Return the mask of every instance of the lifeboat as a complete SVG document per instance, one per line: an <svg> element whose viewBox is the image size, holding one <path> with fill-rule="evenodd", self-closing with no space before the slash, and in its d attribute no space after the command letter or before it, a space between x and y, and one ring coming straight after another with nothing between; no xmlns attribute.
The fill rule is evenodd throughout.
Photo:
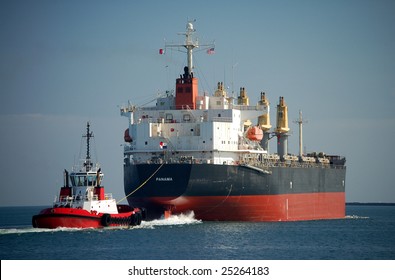
<svg viewBox="0 0 395 280"><path fill-rule="evenodd" d="M129 143L133 141L129 133L129 128L125 130L124 135L124 141Z"/></svg>
<svg viewBox="0 0 395 280"><path fill-rule="evenodd" d="M247 131L247 138L252 141L261 141L263 138L263 130L256 126L252 126L254 127L250 127Z"/></svg>

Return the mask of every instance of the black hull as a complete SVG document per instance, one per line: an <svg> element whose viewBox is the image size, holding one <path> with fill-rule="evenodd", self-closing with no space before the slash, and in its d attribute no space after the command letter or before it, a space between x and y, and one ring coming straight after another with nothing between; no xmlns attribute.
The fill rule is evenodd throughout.
<svg viewBox="0 0 395 280"><path fill-rule="evenodd" d="M305 203L311 202L315 209L320 206L315 204L329 204L322 210L328 212L329 219L332 212L336 212L336 217L342 216L343 209L327 209L332 208L344 208L345 176L346 168L312 167L271 167L268 172L241 165L184 164L139 164L135 165L125 165L124 172L125 194L133 193L128 199L129 204L134 207L144 207L148 209L148 218L157 218L166 210L179 211L192 210L199 216L204 217L194 202L205 204L205 212L209 211L211 199L213 208L218 208L221 201L229 201L229 206L233 211L238 209L237 201L241 201L239 206L245 208L253 203L259 203L254 209L263 208L262 203L278 203L280 207L286 207L288 212L288 199L295 201L302 199ZM225 213L218 213L218 219L215 214L211 214L209 219L220 220L232 220L236 218L227 218ZM296 197L307 194L315 194L312 198ZM222 203L221 211L227 211L226 203ZM333 202L325 201L334 199L339 200L333 207ZM272 202L280 196L284 200ZM266 220L262 213L258 220ZM269 220L278 220L272 215ZM276 205L268 205L270 209ZM238 220L245 220L239 216ZM335 195L329 198L329 194ZM254 198L260 198L257 202ZM145 184L143 183L152 176ZM318 217L322 217L325 213Z"/></svg>

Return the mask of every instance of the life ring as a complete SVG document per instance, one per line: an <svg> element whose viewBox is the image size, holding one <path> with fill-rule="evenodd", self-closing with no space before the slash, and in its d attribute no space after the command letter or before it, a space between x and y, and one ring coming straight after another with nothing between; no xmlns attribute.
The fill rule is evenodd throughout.
<svg viewBox="0 0 395 280"><path fill-rule="evenodd" d="M102 219L101 217L101 222L102 226L106 227L110 225L111 221L111 215L109 214L103 214Z"/></svg>
<svg viewBox="0 0 395 280"><path fill-rule="evenodd" d="M140 212L136 212L136 213L131 215L130 217L131 219L129 224L132 226L136 226L141 224L142 218L142 216Z"/></svg>

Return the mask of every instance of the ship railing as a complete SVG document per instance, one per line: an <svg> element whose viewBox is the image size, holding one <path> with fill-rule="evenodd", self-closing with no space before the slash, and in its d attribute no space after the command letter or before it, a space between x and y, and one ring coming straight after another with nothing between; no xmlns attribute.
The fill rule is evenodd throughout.
<svg viewBox="0 0 395 280"><path fill-rule="evenodd" d="M243 110L258 111L263 111L267 110L267 107L264 105L236 105L234 104L230 106L231 108L239 110Z"/></svg>
<svg viewBox="0 0 395 280"><path fill-rule="evenodd" d="M244 158L240 163L245 164L253 166L260 168L281 167L285 167L306 168L313 168L344 169L345 167L346 166L337 165L333 165L321 163L311 162L288 161L272 160L267 159L262 161L255 159Z"/></svg>
<svg viewBox="0 0 395 280"><path fill-rule="evenodd" d="M122 113L133 112L136 108L136 106L131 104L126 105L128 106L125 105L120 107L120 111L122 115Z"/></svg>
<svg viewBox="0 0 395 280"><path fill-rule="evenodd" d="M276 158L272 159L265 158L261 160L257 158L245 157L238 160L231 160L225 161L225 164L236 165L247 165L259 168L265 170L272 167L284 167L307 168L314 168L337 169L343 169L347 168L344 165L326 164L314 162L287 161L282 161ZM180 156L178 157L164 158L158 157L154 157L150 159L140 160L133 160L133 164L160 164L164 163L173 164L216 164L213 159L202 158L190 156Z"/></svg>
<svg viewBox="0 0 395 280"><path fill-rule="evenodd" d="M234 118L230 117L212 117L206 118L202 116L203 117L197 117L193 112L193 110L183 110L188 113L185 113L178 117L172 116L173 117L167 119L163 117L144 116L136 120L137 125L138 124L145 123L158 123L156 124L165 123L193 123L214 122L223 122L232 123Z"/></svg>
<svg viewBox="0 0 395 280"><path fill-rule="evenodd" d="M72 207L74 200L75 199L71 196L59 196L59 201L56 196L53 205L55 207Z"/></svg>
<svg viewBox="0 0 395 280"><path fill-rule="evenodd" d="M197 119L192 115L188 113L176 118L173 115L172 117L167 119L162 117L153 117L147 116L149 117L143 116L145 117L139 118L136 122L137 124L146 123L154 123L158 124L165 123L193 123L197 122Z"/></svg>
<svg viewBox="0 0 395 280"><path fill-rule="evenodd" d="M74 205L75 204L79 205L80 204L84 201L98 201L100 197L96 194L95 194L90 197L88 195L82 196L84 195L63 196L60 196L58 200L56 196L55 197L55 201L54 199L53 205L57 207L70 207ZM105 199L112 199L112 193L107 193L109 194L105 194Z"/></svg>
<svg viewBox="0 0 395 280"><path fill-rule="evenodd" d="M132 111L157 111L158 109L158 107L156 106L145 106L137 107L139 106L134 106L133 108L132 106ZM166 109L170 110L174 110L177 108L174 106L170 106ZM123 111L121 107L121 112L127 112L129 109L129 107L125 107Z"/></svg>

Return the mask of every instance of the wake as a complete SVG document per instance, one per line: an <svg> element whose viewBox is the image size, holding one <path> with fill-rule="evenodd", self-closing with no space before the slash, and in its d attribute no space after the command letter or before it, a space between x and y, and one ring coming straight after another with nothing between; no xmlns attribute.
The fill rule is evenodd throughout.
<svg viewBox="0 0 395 280"><path fill-rule="evenodd" d="M18 234L33 233L52 232L70 232L86 230L88 229L76 228L64 228L60 227L55 229L35 228L31 227L23 227L19 228L1 228L0 231L0 235L11 234Z"/></svg>

